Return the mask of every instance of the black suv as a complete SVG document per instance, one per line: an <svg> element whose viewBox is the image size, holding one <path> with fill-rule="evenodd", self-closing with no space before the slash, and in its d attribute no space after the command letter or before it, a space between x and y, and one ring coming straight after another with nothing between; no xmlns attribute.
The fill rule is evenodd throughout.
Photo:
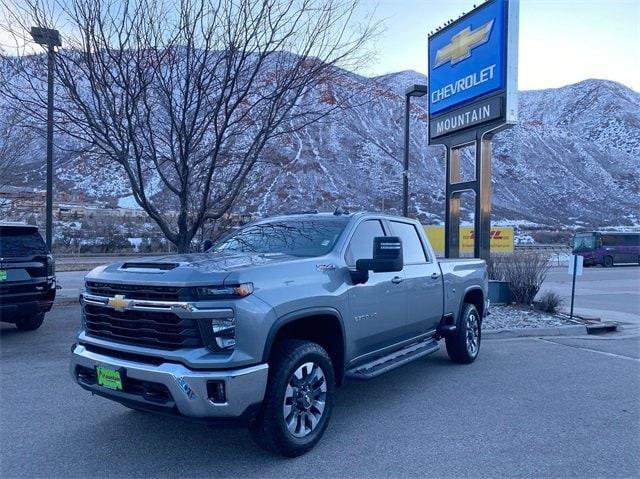
<svg viewBox="0 0 640 479"><path fill-rule="evenodd" d="M56 292L56 285L54 261L36 227L32 226L0 223L0 321L15 324L19 330L34 330L40 327L44 319L44 315L52 308Z"/></svg>

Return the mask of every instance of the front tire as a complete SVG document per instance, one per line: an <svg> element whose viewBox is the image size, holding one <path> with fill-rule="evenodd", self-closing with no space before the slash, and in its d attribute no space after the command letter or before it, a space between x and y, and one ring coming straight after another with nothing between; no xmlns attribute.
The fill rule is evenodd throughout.
<svg viewBox="0 0 640 479"><path fill-rule="evenodd" d="M335 392L335 385L333 365L326 351L316 343L298 340L286 340L280 344L270 364L269 380L261 410L256 420L250 426L251 433L258 445L272 452L289 457L299 456L309 451L321 438L328 424L332 412Z"/></svg>
<svg viewBox="0 0 640 479"><path fill-rule="evenodd" d="M603 265L608 268L611 267L613 267L614 263L613 258L610 256L606 256L604 259Z"/></svg>
<svg viewBox="0 0 640 479"><path fill-rule="evenodd" d="M464 364L472 363L478 355L481 342L481 319L477 309L473 304L465 303L463 309L461 317L459 319L455 335L446 337L446 347L448 355L453 362Z"/></svg>
<svg viewBox="0 0 640 479"><path fill-rule="evenodd" d="M38 329L42 324L44 320L44 313L38 313L33 315L23 317L17 320L15 324L18 330L23 331L30 331Z"/></svg>

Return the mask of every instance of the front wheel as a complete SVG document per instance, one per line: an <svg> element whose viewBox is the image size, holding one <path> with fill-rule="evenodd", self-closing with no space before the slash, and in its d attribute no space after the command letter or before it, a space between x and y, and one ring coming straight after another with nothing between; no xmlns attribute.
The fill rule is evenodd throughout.
<svg viewBox="0 0 640 479"><path fill-rule="evenodd" d="M610 256L606 256L604 259L604 267L612 267L614 264L613 258Z"/></svg>
<svg viewBox="0 0 640 479"><path fill-rule="evenodd" d="M289 457L294 457L304 454L314 447L323 435L332 412L335 390L334 371L330 358L324 349L316 343L298 340L285 340L278 348L270 365L269 381L260 413L249 429L258 445L272 452Z"/></svg>
<svg viewBox="0 0 640 479"><path fill-rule="evenodd" d="M462 314L458 322L458 326L455 334L446 338L446 347L448 355L453 362L464 364L472 363L476 358L479 352L481 341L481 320L477 308L472 304L465 303L463 309Z"/></svg>

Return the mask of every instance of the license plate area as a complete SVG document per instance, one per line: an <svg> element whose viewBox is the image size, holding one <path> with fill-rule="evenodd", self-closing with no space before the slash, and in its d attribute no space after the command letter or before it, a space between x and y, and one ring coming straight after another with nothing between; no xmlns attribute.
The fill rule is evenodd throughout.
<svg viewBox="0 0 640 479"><path fill-rule="evenodd" d="M97 384L103 387L113 390L118 390L122 392L123 388L124 368L115 369L101 366L96 366L96 380Z"/></svg>

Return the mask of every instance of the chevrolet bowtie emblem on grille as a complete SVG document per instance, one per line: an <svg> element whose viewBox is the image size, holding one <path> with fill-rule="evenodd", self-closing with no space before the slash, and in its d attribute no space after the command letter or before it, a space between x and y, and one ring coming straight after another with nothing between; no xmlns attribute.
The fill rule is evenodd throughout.
<svg viewBox="0 0 640 479"><path fill-rule="evenodd" d="M131 300L125 299L123 295L115 295L114 297L109 299L106 305L118 311L123 311L128 308L131 303Z"/></svg>
<svg viewBox="0 0 640 479"><path fill-rule="evenodd" d="M471 56L471 50L487 42L489 39L494 20L490 21L472 31L470 26L453 36L450 43L437 51L436 55L434 69L450 61L451 66Z"/></svg>

